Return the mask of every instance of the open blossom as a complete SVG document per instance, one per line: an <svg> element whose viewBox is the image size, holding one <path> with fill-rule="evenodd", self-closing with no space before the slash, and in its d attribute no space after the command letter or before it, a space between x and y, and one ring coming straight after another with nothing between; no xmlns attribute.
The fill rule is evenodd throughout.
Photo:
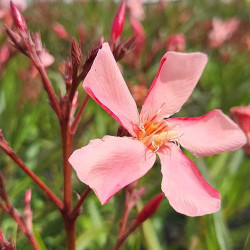
<svg viewBox="0 0 250 250"><path fill-rule="evenodd" d="M244 148L248 156L250 156L250 105L246 106L240 106L231 108L230 111L231 115L233 119L241 128L245 133L247 137L248 141Z"/></svg>
<svg viewBox="0 0 250 250"><path fill-rule="evenodd" d="M132 18L138 20L136 21L140 21L144 19L145 17L145 13L142 0L128 0L126 1L127 5L128 9L129 9L130 15Z"/></svg>
<svg viewBox="0 0 250 250"><path fill-rule="evenodd" d="M142 107L140 114L119 70L108 44L104 43L99 51L90 71L83 82L83 86L87 93L109 113L128 131L131 137L122 137L106 136L101 139L91 140L88 145L75 151L69 159L80 180L92 188L102 204L108 202L111 197L122 188L143 176L152 168L158 154L162 165L161 170L163 176L162 183L162 189L174 209L179 212L191 216L198 216L215 212L220 209L220 194L203 179L195 165L181 150L179 144L197 156L206 156L237 149L246 143L245 135L233 121L219 110L215 110L201 117L189 118L168 118L180 109L189 97L198 81L207 61L206 55L199 53L185 53L167 52L161 60L159 69Z"/></svg>
<svg viewBox="0 0 250 250"><path fill-rule="evenodd" d="M221 46L224 42L231 38L234 33L238 28L240 23L240 21L239 19L235 17L226 21L221 20L217 18L214 18L212 22L212 29L209 34L209 44L211 48L217 48Z"/></svg>

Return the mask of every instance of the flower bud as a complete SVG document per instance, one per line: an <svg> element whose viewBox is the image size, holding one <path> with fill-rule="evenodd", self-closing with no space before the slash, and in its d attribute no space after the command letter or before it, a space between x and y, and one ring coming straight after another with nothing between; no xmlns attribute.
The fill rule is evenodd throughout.
<svg viewBox="0 0 250 250"><path fill-rule="evenodd" d="M0 47L0 63L4 63L8 60L10 55L10 51L9 47L5 45L5 47L4 45L1 49Z"/></svg>
<svg viewBox="0 0 250 250"><path fill-rule="evenodd" d="M239 126L245 133L247 137L247 143L244 147L246 153L250 158L250 105L246 106L239 106L233 107L230 109L230 113L232 118Z"/></svg>
<svg viewBox="0 0 250 250"><path fill-rule="evenodd" d="M164 195L165 194L161 193L157 195L146 204L142 210L141 210L136 219L137 224L141 224L142 223L149 218L155 213L159 206L161 202Z"/></svg>
<svg viewBox="0 0 250 250"><path fill-rule="evenodd" d="M27 30L27 26L24 18L18 9L12 1L10 1L11 12L12 18L16 27L22 31L23 31Z"/></svg>
<svg viewBox="0 0 250 250"><path fill-rule="evenodd" d="M122 1L120 6L114 18L112 26L111 31L110 37L111 41L116 42L120 37L123 30L125 18L126 12L126 6L125 1Z"/></svg>
<svg viewBox="0 0 250 250"><path fill-rule="evenodd" d="M68 39L69 35L65 28L59 23L55 23L53 26L53 30L59 38L66 40Z"/></svg>
<svg viewBox="0 0 250 250"><path fill-rule="evenodd" d="M30 204L31 199L32 191L31 189L28 189L25 194L25 200L24 198L25 204Z"/></svg>

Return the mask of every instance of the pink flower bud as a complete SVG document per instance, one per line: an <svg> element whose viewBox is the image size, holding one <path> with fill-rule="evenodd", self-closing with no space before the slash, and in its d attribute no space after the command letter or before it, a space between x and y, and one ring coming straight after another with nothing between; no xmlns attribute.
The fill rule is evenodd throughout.
<svg viewBox="0 0 250 250"><path fill-rule="evenodd" d="M72 105L70 113L70 123L72 124L74 120L75 111L76 111L78 104L78 91L76 91L74 97L72 101Z"/></svg>
<svg viewBox="0 0 250 250"><path fill-rule="evenodd" d="M59 23L55 23L53 26L53 30L59 38L64 39L64 40L68 39L69 35L65 28Z"/></svg>
<svg viewBox="0 0 250 250"><path fill-rule="evenodd" d="M72 101L72 108L76 109L78 105L78 91L76 91L74 97Z"/></svg>
<svg viewBox="0 0 250 250"><path fill-rule="evenodd" d="M159 206L161 202L164 195L165 194L161 193L157 195L147 203L138 215L136 219L137 223L138 224L142 223L149 218L155 213Z"/></svg>
<svg viewBox="0 0 250 250"><path fill-rule="evenodd" d="M30 189L29 188L26 192L24 202L25 200L25 204L29 204L31 200L32 190Z"/></svg>
<svg viewBox="0 0 250 250"><path fill-rule="evenodd" d="M78 33L78 37L81 44L84 44L86 41L86 30L84 25L82 24L80 25L79 25L77 29Z"/></svg>
<svg viewBox="0 0 250 250"><path fill-rule="evenodd" d="M145 34L144 29L141 23L136 19L132 17L130 19L131 26L135 35L136 35L135 48L135 52L136 58L134 59L138 60L140 54L143 48L146 38L145 39Z"/></svg>
<svg viewBox="0 0 250 250"><path fill-rule="evenodd" d="M24 18L18 9L12 1L10 1L10 5L11 9L12 18L16 27L22 31L23 31L27 30L27 26Z"/></svg>
<svg viewBox="0 0 250 250"><path fill-rule="evenodd" d="M6 46L4 46L1 48L0 49L0 63L5 63L8 59L10 54L10 50L8 46L4 45Z"/></svg>
<svg viewBox="0 0 250 250"><path fill-rule="evenodd" d="M114 18L112 25L110 37L111 41L116 42L120 37L123 30L125 18L126 12L126 6L125 1L122 1L120 6Z"/></svg>

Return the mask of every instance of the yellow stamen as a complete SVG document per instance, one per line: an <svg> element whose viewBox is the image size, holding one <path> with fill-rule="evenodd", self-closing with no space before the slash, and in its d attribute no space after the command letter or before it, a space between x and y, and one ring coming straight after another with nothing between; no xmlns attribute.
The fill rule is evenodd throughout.
<svg viewBox="0 0 250 250"><path fill-rule="evenodd" d="M169 124L164 120L159 121L155 121L156 116L153 116L152 118L145 122L140 124L138 127L139 128L138 135L138 140L142 141L145 145L149 147L152 151L157 152L160 148L160 147L164 145L168 142L173 142L178 144L179 142L179 133L178 131L174 131L175 126Z"/></svg>

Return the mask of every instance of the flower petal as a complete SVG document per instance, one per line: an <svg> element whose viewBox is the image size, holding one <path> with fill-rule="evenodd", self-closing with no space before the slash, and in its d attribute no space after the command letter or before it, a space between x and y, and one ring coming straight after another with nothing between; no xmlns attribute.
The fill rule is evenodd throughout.
<svg viewBox="0 0 250 250"><path fill-rule="evenodd" d="M101 48L98 53L89 72L86 77L83 83L83 87L90 96L98 103L120 123L124 128L128 130L131 135L136 137L136 132L139 121L139 117L135 101L132 97L122 76L116 62L110 49L108 43L103 43Z"/></svg>
<svg viewBox="0 0 250 250"><path fill-rule="evenodd" d="M171 125L175 125L177 126L175 130L180 130L180 144L185 148L198 157L207 156L223 152L236 150L246 144L246 137L240 128L227 116L220 110L214 110L209 113L203 116L192 118L176 118L168 119L168 121Z"/></svg>
<svg viewBox="0 0 250 250"><path fill-rule="evenodd" d="M166 148L159 151L158 153L161 161L163 178L162 183L162 189L169 201L171 205L177 212L190 216L201 216L207 214L214 213L220 209L220 196L219 192L209 185L204 179L199 172L197 168L194 163L183 154L183 153L176 145L172 144L169 149Z"/></svg>
<svg viewBox="0 0 250 250"><path fill-rule="evenodd" d="M185 103L191 94L199 79L206 64L207 60L207 56L202 53L185 53L167 52L161 60L159 68L157 74L151 87L146 98L142 108L142 113L145 118L150 117L157 114L159 119L164 117L166 118L179 111L184 103Z"/></svg>
<svg viewBox="0 0 250 250"><path fill-rule="evenodd" d="M76 172L79 179L93 189L101 203L105 205L114 194L127 185L145 175L155 162L156 155L143 144L139 141L128 137L118 137L106 136L101 139L92 140L88 145L77 150L72 154L69 160Z"/></svg>

